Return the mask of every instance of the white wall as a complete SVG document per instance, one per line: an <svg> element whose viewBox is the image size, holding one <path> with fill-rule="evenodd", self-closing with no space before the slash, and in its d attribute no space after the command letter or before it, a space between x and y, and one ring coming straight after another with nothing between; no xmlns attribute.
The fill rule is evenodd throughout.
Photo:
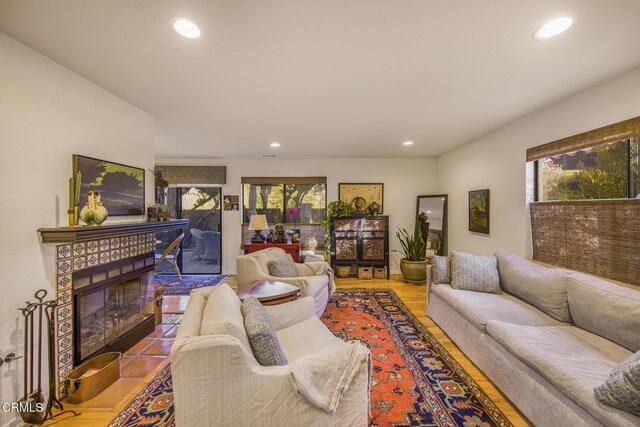
<svg viewBox="0 0 640 427"><path fill-rule="evenodd" d="M521 255L530 255L530 229L527 210L525 161L526 149L535 146L640 115L640 67L546 107L472 142L440 156L437 160L439 191L449 194L449 249L489 254L498 249L508 250ZM468 230L467 207L469 190L490 188L491 232L489 237L471 234Z"/></svg>
<svg viewBox="0 0 640 427"><path fill-rule="evenodd" d="M53 296L54 245L41 245L36 231L39 227L66 226L66 215L68 178L71 174L71 155L77 153L119 162L148 169L154 165L154 121L152 117L4 34L0 32L0 142L2 149L0 157L0 221L3 225L0 249L0 270L2 274L0 291L0 358L12 351L22 355L22 324L18 310L39 288L46 288ZM15 402L22 392L22 360L0 366L0 402ZM0 426L9 425L15 414L0 413ZM152 201L153 193L151 174L147 174L147 201ZM118 221L142 220L143 217L119 217Z"/></svg>
<svg viewBox="0 0 640 427"><path fill-rule="evenodd" d="M384 215L390 215L390 249L400 249L394 231L400 226L412 231L415 225L416 196L433 193L436 188L435 177L435 160L426 158L404 159L337 159L252 159L248 160L226 159L157 159L156 164L161 165L227 165L227 183L223 187L223 194L241 194L241 177L278 176L327 176L327 202L338 200L338 183L343 182L384 182ZM240 253L241 237L241 212L223 212L223 274L236 274L235 258ZM391 272L399 272L398 254L392 253Z"/></svg>

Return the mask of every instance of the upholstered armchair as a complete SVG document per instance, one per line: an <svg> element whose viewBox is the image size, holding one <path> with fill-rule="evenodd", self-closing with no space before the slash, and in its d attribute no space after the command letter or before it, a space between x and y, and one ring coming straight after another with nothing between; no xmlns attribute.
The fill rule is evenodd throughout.
<svg viewBox="0 0 640 427"><path fill-rule="evenodd" d="M227 284L192 291L171 352L171 361L176 427L202 427L217 426L366 427L369 409L370 351L361 343L347 343L335 337L315 315L314 300L309 297L266 308L279 342L288 359L288 364L281 366L262 366L256 361L247 337L239 298Z"/></svg>
<svg viewBox="0 0 640 427"><path fill-rule="evenodd" d="M298 277L287 278L272 276L269 272L269 262L274 259L286 254L282 248L267 248L267 249L236 257L238 291L242 291L246 286L255 281L261 280L285 282L301 288L301 297L309 296L313 297L317 316L321 316L325 309L329 298L335 290L335 283L333 277L333 272L328 264L324 261L320 262L296 263Z"/></svg>

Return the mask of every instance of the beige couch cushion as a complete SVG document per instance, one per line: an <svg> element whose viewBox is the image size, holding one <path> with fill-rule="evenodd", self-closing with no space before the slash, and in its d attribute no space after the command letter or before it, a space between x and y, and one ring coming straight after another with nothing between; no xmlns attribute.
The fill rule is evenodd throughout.
<svg viewBox="0 0 640 427"><path fill-rule="evenodd" d="M497 321L490 321L487 325L488 334L511 352L515 356L537 372L605 425L635 426L640 422L639 418L603 404L596 400L593 389L608 378L610 371L631 355L630 351L610 341L574 326L536 326L518 325Z"/></svg>
<svg viewBox="0 0 640 427"><path fill-rule="evenodd" d="M239 340L250 353L251 349L245 330L244 323L244 319L241 312L241 302L236 293L226 284L222 284L215 287L209 295L203 314L200 330L200 335L212 335L221 334L233 336Z"/></svg>
<svg viewBox="0 0 640 427"><path fill-rule="evenodd" d="M640 350L640 291L622 286L609 281L585 274L577 273L568 277L568 297L571 314L575 324L581 328L608 339L634 352Z"/></svg>
<svg viewBox="0 0 640 427"><path fill-rule="evenodd" d="M318 318L314 316L292 326L276 331L277 336L290 364L295 360L310 354L316 353L323 349L330 341L337 339L333 334Z"/></svg>
<svg viewBox="0 0 640 427"><path fill-rule="evenodd" d="M431 288L433 292L473 324L480 331L485 332L487 322L491 320L498 320L527 325L559 325L563 324L523 301L506 293L494 294L453 289L449 284L434 284Z"/></svg>
<svg viewBox="0 0 640 427"><path fill-rule="evenodd" d="M552 317L563 322L571 322L567 292L567 277L575 271L546 267L511 253L499 251L495 254L497 259L501 288L535 306Z"/></svg>

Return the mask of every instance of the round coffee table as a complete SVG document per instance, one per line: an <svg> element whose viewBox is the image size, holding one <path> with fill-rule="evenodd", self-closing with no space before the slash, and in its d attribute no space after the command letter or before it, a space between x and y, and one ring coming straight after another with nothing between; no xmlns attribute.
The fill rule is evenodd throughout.
<svg viewBox="0 0 640 427"><path fill-rule="evenodd" d="M296 300L300 294L300 289L287 283L275 281L256 281L251 283L242 291L238 292L238 296L242 300L250 296L257 298L263 305L275 305Z"/></svg>

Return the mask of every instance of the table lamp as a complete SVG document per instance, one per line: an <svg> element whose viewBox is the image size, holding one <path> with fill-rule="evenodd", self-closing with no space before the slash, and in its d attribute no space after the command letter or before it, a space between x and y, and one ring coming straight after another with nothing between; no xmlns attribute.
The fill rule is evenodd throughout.
<svg viewBox="0 0 640 427"><path fill-rule="evenodd" d="M265 239L261 232L263 230L267 230L269 227L267 222L266 215L256 214L258 215L251 215L249 224L248 229L255 232L251 238L251 243L264 243Z"/></svg>

